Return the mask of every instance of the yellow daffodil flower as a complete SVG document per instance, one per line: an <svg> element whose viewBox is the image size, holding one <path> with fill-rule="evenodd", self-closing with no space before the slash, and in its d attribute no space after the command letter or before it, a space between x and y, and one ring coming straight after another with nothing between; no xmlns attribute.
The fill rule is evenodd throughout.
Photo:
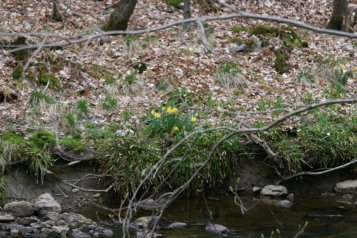
<svg viewBox="0 0 357 238"><path fill-rule="evenodd" d="M197 120L197 118L193 117L191 118L191 122L195 123Z"/></svg>
<svg viewBox="0 0 357 238"><path fill-rule="evenodd" d="M156 113L153 114L154 118L158 119L161 118L161 114L159 113L154 112Z"/></svg>
<svg viewBox="0 0 357 238"><path fill-rule="evenodd" d="M179 110L176 108L168 107L166 111L168 114L172 114L177 112Z"/></svg>

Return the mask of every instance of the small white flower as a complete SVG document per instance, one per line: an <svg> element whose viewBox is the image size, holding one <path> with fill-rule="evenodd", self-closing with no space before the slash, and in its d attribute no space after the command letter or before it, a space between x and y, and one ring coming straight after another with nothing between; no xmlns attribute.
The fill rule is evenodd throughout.
<svg viewBox="0 0 357 238"><path fill-rule="evenodd" d="M327 132L327 136L330 136L330 134L331 133Z"/></svg>

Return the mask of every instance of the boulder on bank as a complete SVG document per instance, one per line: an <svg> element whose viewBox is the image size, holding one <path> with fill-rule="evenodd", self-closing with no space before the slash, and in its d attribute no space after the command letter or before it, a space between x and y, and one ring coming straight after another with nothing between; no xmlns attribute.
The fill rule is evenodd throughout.
<svg viewBox="0 0 357 238"><path fill-rule="evenodd" d="M337 183L335 186L335 191L338 193L357 193L357 180L345 180L345 181Z"/></svg>
<svg viewBox="0 0 357 238"><path fill-rule="evenodd" d="M278 197L289 194L287 188L281 185L268 185L261 189L260 193L262 196L273 197Z"/></svg>
<svg viewBox="0 0 357 238"><path fill-rule="evenodd" d="M24 201L16 201L5 204L5 205L3 209L6 212L10 213L14 216L19 217L23 217L30 216L34 213L34 209L32 204L30 202Z"/></svg>
<svg viewBox="0 0 357 238"><path fill-rule="evenodd" d="M35 200L35 204L34 206L35 210L38 214L42 216L47 214L49 212L54 212L61 213L62 209L59 203L53 198L51 194L47 193L41 195Z"/></svg>
<svg viewBox="0 0 357 238"><path fill-rule="evenodd" d="M213 233L220 234L225 234L229 233L229 232L228 228L222 225L218 224L214 224L208 223L206 227L206 231Z"/></svg>

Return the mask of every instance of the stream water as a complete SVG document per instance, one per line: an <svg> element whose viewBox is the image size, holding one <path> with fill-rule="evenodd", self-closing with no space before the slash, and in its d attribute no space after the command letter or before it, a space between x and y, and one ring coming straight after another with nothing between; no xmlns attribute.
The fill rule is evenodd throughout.
<svg viewBox="0 0 357 238"><path fill-rule="evenodd" d="M262 233L265 237L270 237L271 231L279 229L282 236L276 235L272 237L293 238L299 229L298 225L302 225L307 221L309 221L304 233L300 237L308 237L353 238L357 238L357 205L349 205L339 202L337 197L308 194L310 195L296 195L294 205L290 208L285 208L273 207L251 198L245 197L241 198L246 208L252 207L243 215L240 209L233 201L233 197L227 196L212 199L208 199L206 204L202 198L187 200L182 199L178 200L167 209L164 216L171 221L178 221L187 223L189 227L178 229L165 229L156 231L166 237L174 238L183 237L198 238L222 237L224 236L210 233L205 230L205 227L208 222L221 224L227 227L231 231L223 237L262 237ZM114 238L122 238L121 228L114 228ZM138 216L151 215L148 213L143 213Z"/></svg>

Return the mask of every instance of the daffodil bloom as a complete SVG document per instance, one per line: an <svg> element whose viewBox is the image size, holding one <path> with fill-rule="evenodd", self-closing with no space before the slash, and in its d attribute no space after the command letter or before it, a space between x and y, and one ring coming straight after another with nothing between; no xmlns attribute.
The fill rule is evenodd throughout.
<svg viewBox="0 0 357 238"><path fill-rule="evenodd" d="M172 114L177 112L179 110L176 108L168 107L166 111L167 111L168 114Z"/></svg>
<svg viewBox="0 0 357 238"><path fill-rule="evenodd" d="M334 67L334 71L340 71L338 72L346 73L347 72L347 68L346 65L342 64L339 65Z"/></svg>
<svg viewBox="0 0 357 238"><path fill-rule="evenodd" d="M197 120L197 118L193 117L191 118L191 122L195 123Z"/></svg>
<svg viewBox="0 0 357 238"><path fill-rule="evenodd" d="M154 118L158 118L157 119L161 118L161 114L159 113L154 112L156 113L153 114Z"/></svg>

